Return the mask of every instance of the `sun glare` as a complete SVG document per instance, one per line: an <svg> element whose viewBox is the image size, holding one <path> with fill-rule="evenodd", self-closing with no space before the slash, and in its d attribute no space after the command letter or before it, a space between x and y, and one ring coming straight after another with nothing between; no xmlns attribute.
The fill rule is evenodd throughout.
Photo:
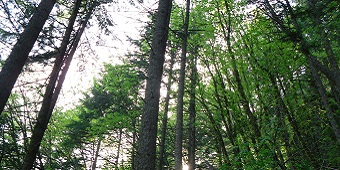
<svg viewBox="0 0 340 170"><path fill-rule="evenodd" d="M189 168L189 166L185 164L183 166L183 170L188 170Z"/></svg>

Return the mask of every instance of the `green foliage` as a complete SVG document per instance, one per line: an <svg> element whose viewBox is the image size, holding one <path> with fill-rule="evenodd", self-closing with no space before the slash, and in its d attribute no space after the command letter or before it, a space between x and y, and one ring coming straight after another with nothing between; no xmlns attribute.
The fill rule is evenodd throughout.
<svg viewBox="0 0 340 170"><path fill-rule="evenodd" d="M255 2L257 7L249 5L250 1L238 1L202 0L193 2L189 27L188 58L197 56L199 80L195 88L196 98L196 158L197 168L206 169L213 167L221 170L238 169L339 169L340 157L338 153L340 146L335 137L325 108L308 63L308 58L301 49L303 38L311 55L327 67L333 64L328 61L329 53L324 48L331 47L338 65L340 60L339 36L340 26L339 3L335 0L325 0L308 3L310 1L297 1L292 7L294 15L290 14L284 0L276 4L270 2L282 23L281 27L271 17L264 0ZM132 142L133 134L138 131L137 127L143 104L140 98L143 81L147 78L148 57L151 51L150 44L152 37L153 26L151 22L144 28L145 33L140 40L131 40L135 51L123 59L129 63L115 66L107 64L104 70L76 107L66 111L58 110L54 112L40 151L45 169L88 169L93 162L97 145L106 161L102 169L131 169L133 146ZM24 99L16 95L12 95L11 108L0 116L0 166L9 169L20 169L27 139L23 136L30 132L29 120L21 121L28 116L29 111L22 113L17 110ZM32 56L32 61L43 61L54 54L54 45L60 42L59 38L46 38L61 34L64 28L59 22L51 22L43 31L38 44L41 50ZM10 44L18 35L14 30L20 31L31 14L34 4L30 1L17 1L16 9L25 9L23 14L12 14L15 22L11 29L4 28L6 22L0 23L0 33L1 43ZM168 54L180 54L181 39L184 15L182 4L174 4L171 18ZM172 88L170 103L169 121L166 138L166 167L172 167L174 163L173 154L173 146L175 135L175 109L176 88ZM318 71L325 87L327 98L336 119L339 123L339 101L328 78ZM96 14L96 21L100 22L99 26L104 34L111 35L113 23L108 16L108 11L103 10ZM63 22L69 11L65 9L69 1L59 1L56 13L58 21ZM190 87L190 76L186 80L185 108L184 125L188 125L187 114ZM260 132L260 136L256 136L249 116L244 110L248 105ZM124 144L121 150L129 160L116 163L118 144ZM292 38L289 34L298 34L298 25L303 37L296 36ZM184 155L188 146L185 138ZM165 63L164 70L168 69L169 63ZM178 75L174 75L175 86ZM0 7L6 10L8 4ZM88 4L83 3L84 11ZM239 81L235 76L239 72ZM292 23L295 16L297 23ZM119 139L120 131L123 137ZM223 146L227 153L221 150ZM175 69L178 64L176 58ZM111 151L106 154L105 149ZM185 131L184 136L189 136ZM155 17L151 15L150 20Z"/></svg>
<svg viewBox="0 0 340 170"><path fill-rule="evenodd" d="M57 166L61 167L75 168L83 165L78 163L80 161L88 161L92 158L77 152L92 153L93 155L95 151L86 149L90 143L96 143L98 140L102 140L113 133L118 129L126 129L126 133L133 131L132 123L140 114L138 91L140 87L140 79L136 71L132 70L128 65L118 65L114 66L107 64L101 78L96 80L89 92L84 94L84 99L82 99L81 104L74 109L65 112L61 112L54 117L55 122L50 126L54 127L49 130L49 136L55 136L51 142L55 142L57 151L53 153L59 153L62 151L67 151L65 155L55 155L57 158L61 156L65 161ZM109 139L106 139L102 142L109 142Z"/></svg>

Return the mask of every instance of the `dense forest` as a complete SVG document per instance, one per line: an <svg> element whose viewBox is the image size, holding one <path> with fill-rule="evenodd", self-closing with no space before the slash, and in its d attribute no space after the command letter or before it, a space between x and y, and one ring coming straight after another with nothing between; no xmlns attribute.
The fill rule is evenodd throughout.
<svg viewBox="0 0 340 170"><path fill-rule="evenodd" d="M340 169L340 1L336 0L173 0L146 1L90 0L0 0L0 169L47 169L115 169L158 170L169 169L182 170L206 169L215 170L243 169L247 170L266 169L327 169L331 170ZM94 46L107 46L119 42L115 37L115 29L120 26L109 12L113 9L122 13L130 6L142 10L148 21L142 23L139 36L125 35L129 41L128 50L118 57L116 49L112 48L110 52L119 62L107 62L95 71L90 62L99 62L100 55L94 54ZM73 66L85 76L96 73L89 87L73 89L73 93L63 91L68 75ZM84 36L88 30L95 30L94 37ZM85 61L74 65L75 60Z"/></svg>

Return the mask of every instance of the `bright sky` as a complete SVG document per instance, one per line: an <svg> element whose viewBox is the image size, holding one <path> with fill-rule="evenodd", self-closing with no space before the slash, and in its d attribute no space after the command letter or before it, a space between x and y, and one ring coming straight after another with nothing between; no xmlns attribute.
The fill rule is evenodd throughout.
<svg viewBox="0 0 340 170"><path fill-rule="evenodd" d="M87 46L80 46L68 72L63 86L63 90L58 102L58 106L69 107L73 106L82 96L81 92L91 87L94 78L103 68L104 62L114 64L120 63L119 57L122 56L128 52L134 50L130 43L127 40L127 36L138 39L141 33L143 25L148 20L146 11L148 10L157 8L157 4L152 0L144 0L143 4L136 3L135 6L130 5L127 3L121 3L117 5L105 5L105 6L115 25L114 27L110 28L113 34L107 35L103 34L100 38L102 43L97 44L98 36L98 29L94 26L87 30L86 31L82 38L85 41L89 40L91 44L91 49L95 55L87 53L86 55L81 51L86 51ZM80 53L83 53L82 57L81 57Z"/></svg>

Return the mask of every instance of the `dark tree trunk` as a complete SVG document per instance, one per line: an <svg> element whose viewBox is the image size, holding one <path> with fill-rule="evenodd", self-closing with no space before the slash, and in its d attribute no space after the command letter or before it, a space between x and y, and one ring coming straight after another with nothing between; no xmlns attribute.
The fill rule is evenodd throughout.
<svg viewBox="0 0 340 170"><path fill-rule="evenodd" d="M175 54L174 50L171 50L171 58L169 71L167 89L167 94L165 100L165 104L164 113L162 121L161 136L160 146L160 150L159 161L158 170L162 170L163 168L165 151L166 133L168 118L169 102L170 98L171 88L173 76L173 67L175 58Z"/></svg>
<svg viewBox="0 0 340 170"><path fill-rule="evenodd" d="M146 84L145 99L145 103L143 109L143 113L141 122L141 126L138 144L138 149L136 157L136 170L155 170L156 150L156 144L157 130L159 107L160 87L162 76L163 71L164 57L166 49L166 44L168 37L168 29L171 11L172 4L172 0L160 0L156 17L152 43L151 48L150 60L148 70L148 76Z"/></svg>
<svg viewBox="0 0 340 170"><path fill-rule="evenodd" d="M98 158L100 150L102 138L101 135L98 139L98 142L97 143L95 152L93 160L91 169L94 170L95 170L97 166Z"/></svg>
<svg viewBox="0 0 340 170"><path fill-rule="evenodd" d="M40 32L42 29L56 1L57 0L42 0L39 5L36 11L30 20L27 26L21 35L17 42L13 48L0 73L0 116L2 112L10 95L12 89L28 58L28 56L36 41Z"/></svg>
<svg viewBox="0 0 340 170"><path fill-rule="evenodd" d="M240 151L235 141L236 135L235 129L233 127L231 118L231 114L228 108L229 108L229 102L227 97L226 86L224 82L223 77L220 70L217 65L216 62L212 61L215 69L215 71L218 77L219 81L217 81L217 80L210 69L208 69L213 81L216 98L218 104L221 111L221 115L222 121L227 132L227 135L232 145L235 149L234 150L234 155L238 155ZM218 83L222 88L221 87L222 91L221 94L218 90ZM241 165L237 165L237 169L241 169ZM208 64L207 61L206 64Z"/></svg>
<svg viewBox="0 0 340 170"><path fill-rule="evenodd" d="M132 146L131 161L132 169L134 170L134 167L136 167L135 161L136 153L135 155L136 145L136 138L137 134L136 119L138 118L134 118L132 122L133 131L132 138Z"/></svg>
<svg viewBox="0 0 340 170"><path fill-rule="evenodd" d="M229 166L230 167L232 167L231 161L230 161L228 152L227 152L225 143L223 139L223 137L220 131L219 123L216 122L213 116L211 109L208 107L206 102L202 95L198 98L196 99L201 103L203 107L206 111L206 114L211 124L213 132L214 132L215 138L219 147L217 148L220 148L222 152L223 156L223 162Z"/></svg>
<svg viewBox="0 0 340 170"><path fill-rule="evenodd" d="M249 120L253 130L254 134L254 136L252 136L252 142L256 144L256 140L260 138L261 136L260 130L257 123L256 118L256 117L252 112L249 105L249 102L245 93L241 78L239 72L237 68L235 55L233 51L232 52L231 41L231 30L232 32L231 11L230 6L228 3L230 2L225 1L225 5L227 12L227 20L223 19L221 15L223 14L219 8L218 6L217 8L219 12L218 15L222 29L224 38L226 40L227 44L227 50L229 54L230 55L233 74L235 78L238 92L240 95L240 102Z"/></svg>
<svg viewBox="0 0 340 170"><path fill-rule="evenodd" d="M49 113L47 114L51 115L53 111L60 93L62 88L63 83L66 77L66 75L73 59L74 55L76 51L81 38L84 31L88 22L91 17L94 8L99 4L93 3L91 7L90 7L88 11L89 11L86 15L84 21L82 21L80 28L77 32L74 40L72 43L71 49L68 54L66 54L64 61L64 66L61 71L61 73L58 79L57 85L55 88L55 90L52 97L52 101L49 109Z"/></svg>
<svg viewBox="0 0 340 170"><path fill-rule="evenodd" d="M115 158L115 163L114 163L116 167L119 167L119 163L120 153L122 142L122 129L119 129L119 138L118 142L120 143L118 143L117 152Z"/></svg>
<svg viewBox="0 0 340 170"><path fill-rule="evenodd" d="M321 98L322 103L326 110L326 114L328 118L332 128L335 136L339 144L340 144L340 129L338 121L337 123L336 115L331 108L326 92L325 87L324 87L320 77L317 72L316 70L310 62L310 70L311 68L313 78L319 94Z"/></svg>
<svg viewBox="0 0 340 170"><path fill-rule="evenodd" d="M188 30L189 20L190 0L187 0L186 6L186 10L182 39L182 45L181 62L178 92L177 105L176 129L175 152L175 169L181 170L182 168L182 161L183 153L182 154L183 147L182 149L183 141L183 110L184 104L183 97L184 99L185 79L185 72L186 62L187 48Z"/></svg>
<svg viewBox="0 0 340 170"><path fill-rule="evenodd" d="M82 0L77 0L75 7L70 18L69 24L66 32L60 49L60 53L57 57L50 79L50 80L45 93L41 109L37 118L37 122L32 133L31 141L26 154L24 164L24 169L32 169L33 165L43 137L55 105L63 84L65 77L73 56L76 50L76 48L80 40L80 37L84 30L87 22L90 17L91 13L88 13L86 19L81 26L80 30L76 36L75 40L72 45L72 49L71 49L67 59L65 63L66 50L69 43L69 41L75 20L77 16L80 6ZM64 61L65 65L62 71L61 70L62 65ZM58 80L58 76L60 72L62 72L61 74ZM56 87L57 81L58 83Z"/></svg>
<svg viewBox="0 0 340 170"><path fill-rule="evenodd" d="M189 124L188 131L189 135L188 152L188 162L189 170L194 170L196 166L195 161L196 140L196 130L195 126L196 114L196 95L197 75L197 61L196 56L192 56L194 57L191 60L191 75L190 77L191 81L190 86L190 90L189 113Z"/></svg>
<svg viewBox="0 0 340 170"><path fill-rule="evenodd" d="M269 10L269 14L274 23L278 25L278 27L282 29L285 34L290 38L292 42L296 43L298 41L300 44L300 51L304 54L308 61L312 74L314 80L316 85L323 104L326 110L328 118L330 122L338 143L340 143L340 131L339 122L334 118L334 114L328 102L329 98L323 94L325 91L321 80L318 72L320 72L326 76L329 81L335 96L335 99L338 103L340 92L340 73L339 68L329 41L327 37L323 37L325 46L325 51L329 63L324 64L311 54L310 49L303 35L301 27L298 23L297 18L288 0L285 1L287 8L287 14L289 14L291 23L295 28L297 32L291 32L285 25L285 24L275 12L273 7L268 0L264 0L265 7ZM309 4L314 11L314 4ZM321 19L314 16L317 21ZM326 66L330 64L330 68ZM320 33L322 37L323 33Z"/></svg>

